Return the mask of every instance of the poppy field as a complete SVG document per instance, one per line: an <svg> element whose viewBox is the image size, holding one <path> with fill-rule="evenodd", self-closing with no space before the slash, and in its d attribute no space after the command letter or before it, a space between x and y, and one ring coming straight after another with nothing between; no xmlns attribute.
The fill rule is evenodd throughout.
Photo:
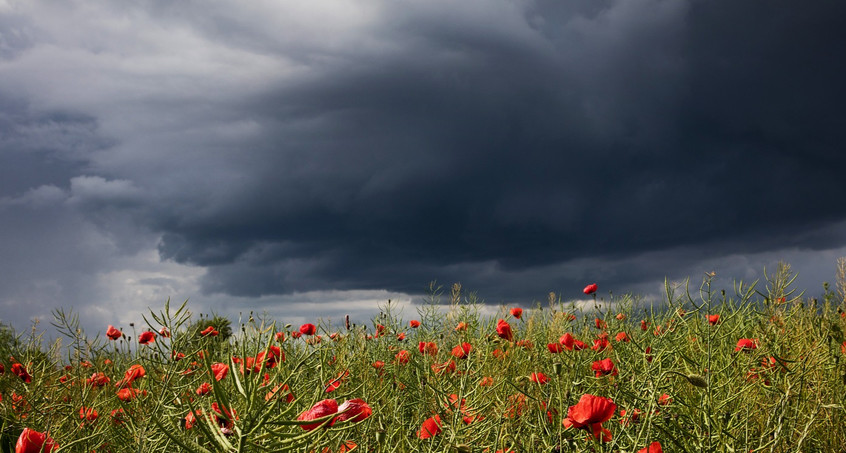
<svg viewBox="0 0 846 453"><path fill-rule="evenodd" d="M36 334L5 339L0 360L0 452L34 452L395 452L731 452L844 451L846 440L846 344L843 294L825 287L824 297L810 300L791 287L793 276L784 264L763 282L719 288L712 273L700 285L666 284L665 300L647 303L631 295L615 296L595 284L586 285L582 302L566 301L554 294L533 306L501 306L495 315L482 315L482 303L456 285L443 293L434 288L430 300L409 317L385 302L379 315L365 325L342 322L338 326L318 319L298 326L250 313L230 330L219 318L194 318L186 304L150 311L143 326L103 326L103 334L88 336L79 329L77 316L57 310L55 326L65 336L45 348Z"/></svg>

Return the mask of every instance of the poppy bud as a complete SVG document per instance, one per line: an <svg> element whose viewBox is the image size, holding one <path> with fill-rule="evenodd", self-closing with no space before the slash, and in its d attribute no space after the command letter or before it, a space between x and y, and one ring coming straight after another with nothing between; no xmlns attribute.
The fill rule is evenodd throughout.
<svg viewBox="0 0 846 453"><path fill-rule="evenodd" d="M700 375L692 374L685 377L691 385L702 388L707 388L708 384L706 378Z"/></svg>

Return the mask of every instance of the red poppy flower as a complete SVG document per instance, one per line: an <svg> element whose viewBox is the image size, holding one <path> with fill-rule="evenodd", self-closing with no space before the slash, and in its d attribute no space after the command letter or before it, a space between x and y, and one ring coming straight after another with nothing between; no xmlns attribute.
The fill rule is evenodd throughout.
<svg viewBox="0 0 846 453"><path fill-rule="evenodd" d="M418 348L420 353L432 356L434 356L437 354L438 348L437 344L433 342L419 342Z"/></svg>
<svg viewBox="0 0 846 453"><path fill-rule="evenodd" d="M577 404L569 407L567 416L563 421L563 425L567 428L573 427L579 429L588 429L595 439L600 439L603 441L611 441L611 433L606 429L602 428L601 424L607 421L613 416L616 409L616 404L609 398L587 394L582 396Z"/></svg>
<svg viewBox="0 0 846 453"><path fill-rule="evenodd" d="M402 364L406 364L408 363L410 359L410 355L408 351L406 350L400 350L395 356L395 360L400 363Z"/></svg>
<svg viewBox="0 0 846 453"><path fill-rule="evenodd" d="M265 400L268 401L284 393L286 402L289 403L294 402L295 398L288 385L280 383L276 385L273 389L266 394Z"/></svg>
<svg viewBox="0 0 846 453"><path fill-rule="evenodd" d="M207 382L203 382L195 391L195 393L200 396L202 396L206 395L211 392L212 388L210 384Z"/></svg>
<svg viewBox="0 0 846 453"><path fill-rule="evenodd" d="M640 325L641 323L641 330L644 331L648 330L649 323L645 320L641 320Z"/></svg>
<svg viewBox="0 0 846 453"><path fill-rule="evenodd" d="M594 324L597 329L604 329L607 327L606 323L603 319L599 318L595 318Z"/></svg>
<svg viewBox="0 0 846 453"><path fill-rule="evenodd" d="M621 321L625 320L627 316L623 313L619 313L614 317L618 320Z"/></svg>
<svg viewBox="0 0 846 453"><path fill-rule="evenodd" d="M653 359L653 355L651 354L652 350L651 346L648 346L645 350L645 357L647 361L651 363L651 362Z"/></svg>
<svg viewBox="0 0 846 453"><path fill-rule="evenodd" d="M310 409L300 414L297 419L299 421L310 421L331 415L338 412L338 403L333 399L326 399L317 403ZM322 421L317 423L300 425L304 430L309 431L321 426L328 421L326 421ZM327 427L332 425L333 421L329 421L328 422Z"/></svg>
<svg viewBox="0 0 846 453"><path fill-rule="evenodd" d="M110 417L114 425L122 425L125 421L124 416L125 418L125 412L122 408L118 408L111 411L110 413Z"/></svg>
<svg viewBox="0 0 846 453"><path fill-rule="evenodd" d="M513 341L513 333L510 325L503 319L499 319L496 327L496 331L499 337L504 339L508 341Z"/></svg>
<svg viewBox="0 0 846 453"><path fill-rule="evenodd" d="M16 375L26 383L31 383L31 376L26 369L26 367L20 363L13 363L11 369L12 373Z"/></svg>
<svg viewBox="0 0 846 453"><path fill-rule="evenodd" d="M362 399L357 399L359 398L346 401L339 406L337 412L340 414L334 419L333 423L342 422L349 420L353 422L358 422L364 420L372 414L372 408Z"/></svg>
<svg viewBox="0 0 846 453"><path fill-rule="evenodd" d="M340 388L341 384L348 378L350 374L349 370L345 370L339 374L336 378L328 382L325 388L325 392L329 393Z"/></svg>
<svg viewBox="0 0 846 453"><path fill-rule="evenodd" d="M707 317L709 325L716 325L720 323L720 316L719 314L716 314L712 315L708 315Z"/></svg>
<svg viewBox="0 0 846 453"><path fill-rule="evenodd" d="M621 419L620 422L623 426L629 426L630 424L639 422L640 416L642 415L642 411L636 408L630 411L622 410L621 409L620 414Z"/></svg>
<svg viewBox="0 0 846 453"><path fill-rule="evenodd" d="M454 330L457 331L466 331L468 326L466 322L459 322L456 326Z"/></svg>
<svg viewBox="0 0 846 453"><path fill-rule="evenodd" d="M421 325L420 321L416 320L410 320L409 322L409 326L416 329L417 328Z"/></svg>
<svg viewBox="0 0 846 453"><path fill-rule="evenodd" d="M480 380L479 385L483 387L489 386L493 385L493 378L488 376L485 376Z"/></svg>
<svg viewBox="0 0 846 453"><path fill-rule="evenodd" d="M518 319L522 319L523 309L518 307L515 307L510 310L510 313L514 318Z"/></svg>
<svg viewBox="0 0 846 453"><path fill-rule="evenodd" d="M747 352L757 348L758 339L751 339L743 338L737 341L737 345L734 352L741 351Z"/></svg>
<svg viewBox="0 0 846 453"><path fill-rule="evenodd" d="M591 367L595 372L595 377L600 377L605 375L609 375L614 376L618 375L618 371L614 363L609 357L600 361L593 362Z"/></svg>
<svg viewBox="0 0 846 453"><path fill-rule="evenodd" d="M429 418L422 423L421 427L417 433L417 437L421 439L425 439L430 438L435 436L441 432L441 427L443 424L439 415L435 415Z"/></svg>
<svg viewBox="0 0 846 453"><path fill-rule="evenodd" d="M214 328L214 326L209 325L207 328L200 332L201 337L202 336L218 336L219 332Z"/></svg>
<svg viewBox="0 0 846 453"><path fill-rule="evenodd" d="M531 341L527 339L521 339L523 340L519 340L516 342L516 346L527 350L531 350L533 347L533 345Z"/></svg>
<svg viewBox="0 0 846 453"><path fill-rule="evenodd" d="M561 345L565 346L567 350L573 350L574 343L575 339L571 333L568 332L566 333L560 337L559 342Z"/></svg>
<svg viewBox="0 0 846 453"><path fill-rule="evenodd" d="M116 387L121 388L130 386L136 380L140 378L145 376L146 373L144 367L138 364L134 364L125 372L125 376L121 380L116 383Z"/></svg>
<svg viewBox="0 0 846 453"><path fill-rule="evenodd" d="M138 336L138 340L139 344L145 345L151 343L155 341L155 333L151 331L146 331L142 333Z"/></svg>
<svg viewBox="0 0 846 453"><path fill-rule="evenodd" d="M29 428L24 428L16 443L15 453L40 453L38 452L48 453L59 448L59 445L45 433L38 432Z"/></svg>
<svg viewBox="0 0 846 453"><path fill-rule="evenodd" d="M595 283L588 285L583 289L583 293L587 295L589 295L595 293L598 289L598 285Z"/></svg>
<svg viewBox="0 0 846 453"><path fill-rule="evenodd" d="M660 443L660 442L655 441L657 442L652 442L649 446L639 450L638 453L663 453L662 447Z"/></svg>
<svg viewBox="0 0 846 453"><path fill-rule="evenodd" d="M469 355L469 354L472 349L472 345L463 341L461 344L453 348L451 353L455 357L461 359L466 359Z"/></svg>
<svg viewBox="0 0 846 453"><path fill-rule="evenodd" d="M98 418L99 414L95 409L88 407L82 406L79 411L80 419L89 421L93 422Z"/></svg>
<svg viewBox="0 0 846 453"><path fill-rule="evenodd" d="M594 344L591 349L595 351L600 352L610 347L610 343L606 335L601 335L598 339L594 340Z"/></svg>
<svg viewBox="0 0 846 453"><path fill-rule="evenodd" d="M385 365L386 364L382 361L374 361L371 366L377 369L380 369L384 367Z"/></svg>
<svg viewBox="0 0 846 453"><path fill-rule="evenodd" d="M237 415L233 409L225 407L221 407L217 402L213 402L211 406L215 416L216 422L223 428L231 428L234 422L232 421L238 419Z"/></svg>
<svg viewBox="0 0 846 453"><path fill-rule="evenodd" d="M543 385L549 382L549 379L544 373L540 372L533 372L530 376L530 380L535 383L542 385Z"/></svg>
<svg viewBox="0 0 846 453"><path fill-rule="evenodd" d="M397 341L404 341L406 338L406 333L404 332L397 334Z"/></svg>
<svg viewBox="0 0 846 453"><path fill-rule="evenodd" d="M563 352L564 348L563 344L557 343L550 343L546 345L550 353L559 353Z"/></svg>
<svg viewBox="0 0 846 453"><path fill-rule="evenodd" d="M127 402L132 401L137 395L142 394L142 392L140 389L124 388L118 391L117 394L118 399ZM146 394L146 389L143 393Z"/></svg>
<svg viewBox="0 0 846 453"><path fill-rule="evenodd" d="M220 381L226 377L229 371L229 366L223 363L218 363L211 364L211 370L214 376L216 381Z"/></svg>
<svg viewBox="0 0 846 453"><path fill-rule="evenodd" d="M302 333L298 331L294 331L292 332L291 333L291 337L295 339L297 339L301 337L302 335ZM369 335L368 336L369 338Z"/></svg>
<svg viewBox="0 0 846 453"><path fill-rule="evenodd" d="M448 372L450 373L454 372L456 368L456 363L452 360L447 361L441 364L435 363L431 365L432 372L437 375L444 374Z"/></svg>
<svg viewBox="0 0 846 453"><path fill-rule="evenodd" d="M664 393L658 398L658 404L663 405L665 406L670 404L674 400L668 394Z"/></svg>
<svg viewBox="0 0 846 453"><path fill-rule="evenodd" d="M163 337L164 338L170 338L171 334L171 333L167 327L162 327L159 331L159 335Z"/></svg>
<svg viewBox="0 0 846 453"><path fill-rule="evenodd" d="M109 325L106 332L106 336L112 340L116 340L120 338L122 334L120 330L116 329L113 325Z"/></svg>
<svg viewBox="0 0 846 453"><path fill-rule="evenodd" d="M86 384L95 387L102 387L109 383L110 379L105 373L99 372L95 372L86 380Z"/></svg>
<svg viewBox="0 0 846 453"><path fill-rule="evenodd" d="M299 332L304 335L314 335L316 332L316 326L313 324L307 323L302 325L301 325L299 329Z"/></svg>
<svg viewBox="0 0 846 453"><path fill-rule="evenodd" d="M620 332L615 336L615 340L618 342L629 342L630 340L626 332Z"/></svg>

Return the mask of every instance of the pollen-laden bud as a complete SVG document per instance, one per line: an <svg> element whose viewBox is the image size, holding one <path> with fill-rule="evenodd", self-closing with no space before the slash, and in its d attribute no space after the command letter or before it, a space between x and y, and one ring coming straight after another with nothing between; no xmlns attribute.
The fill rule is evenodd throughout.
<svg viewBox="0 0 846 453"><path fill-rule="evenodd" d="M694 374L686 376L687 379L690 384L702 388L707 388L708 384L706 378L700 375Z"/></svg>

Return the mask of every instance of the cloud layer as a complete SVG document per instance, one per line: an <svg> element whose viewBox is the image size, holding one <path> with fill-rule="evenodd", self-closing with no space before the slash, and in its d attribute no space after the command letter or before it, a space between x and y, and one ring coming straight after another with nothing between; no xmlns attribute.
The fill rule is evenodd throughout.
<svg viewBox="0 0 846 453"><path fill-rule="evenodd" d="M844 4L823 1L792 9L789 4L651 0L554 2L550 1L380 2L336 1L300 4L272 2L137 2L131 5L84 1L64 3L0 1L0 221L3 226L0 304L32 307L9 318L19 321L67 304L100 313L102 319L160 303L166 296L203 298L202 307L276 307L317 295L358 294L359 299L419 294L429 280L461 281L493 301L542 299L550 289L574 297L584 282L599 280L609 289L650 291L667 275L715 270L743 278L780 258L809 263L812 285L829 279L846 239L843 183L846 67L837 50L844 38Z"/></svg>

